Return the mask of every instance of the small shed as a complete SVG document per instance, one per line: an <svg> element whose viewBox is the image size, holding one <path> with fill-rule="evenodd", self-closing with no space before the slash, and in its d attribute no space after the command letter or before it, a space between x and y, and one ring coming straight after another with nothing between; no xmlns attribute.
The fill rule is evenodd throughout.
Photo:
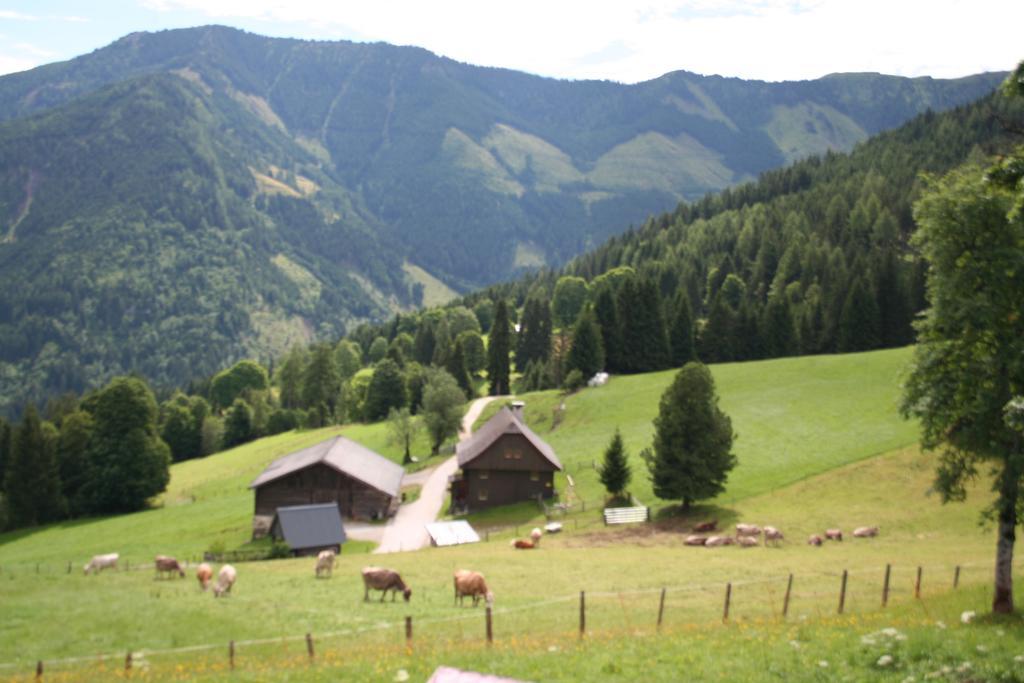
<svg viewBox="0 0 1024 683"><path fill-rule="evenodd" d="M473 511L500 505L550 498L554 497L554 473L563 469L553 449L525 424L522 413L523 403L517 402L510 407L504 407L470 437L457 445L457 457L461 473L452 483L453 507Z"/></svg>
<svg viewBox="0 0 1024 683"><path fill-rule="evenodd" d="M282 507L334 503L343 517L354 519L382 519L394 513L400 504L400 492L404 471L402 467L361 444L340 435L275 460L249 485L255 491L254 538L266 534L275 511Z"/></svg>
<svg viewBox="0 0 1024 683"><path fill-rule="evenodd" d="M431 545L439 547L481 542L478 534L466 520L456 520L455 521L435 522L426 525L426 529L431 539Z"/></svg>
<svg viewBox="0 0 1024 683"><path fill-rule="evenodd" d="M347 539L337 505L332 503L327 504L292 506L278 508L271 524L270 535L276 540L285 542L295 556L317 555L320 551L330 549L340 554L342 545Z"/></svg>

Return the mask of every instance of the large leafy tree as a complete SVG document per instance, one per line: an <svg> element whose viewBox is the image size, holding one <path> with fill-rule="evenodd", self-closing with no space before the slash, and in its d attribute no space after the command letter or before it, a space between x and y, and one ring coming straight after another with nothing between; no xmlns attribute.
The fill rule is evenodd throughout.
<svg viewBox="0 0 1024 683"><path fill-rule="evenodd" d="M213 403L220 409L225 409L231 405L237 397L247 390L266 390L269 384L267 370L254 360L244 360L238 362L234 366L215 375L212 381L210 392Z"/></svg>
<svg viewBox="0 0 1024 683"><path fill-rule="evenodd" d="M117 377L93 396L86 407L92 413L94 426L88 454L89 464L89 475L83 491L91 512L124 512L142 509L151 497L165 490L169 479L170 449L157 434L157 405L151 390L141 379L133 377Z"/></svg>
<svg viewBox="0 0 1024 683"><path fill-rule="evenodd" d="M77 410L64 417L61 423L58 446L58 459L62 492L68 504L69 510L72 516L79 514L86 506L81 497L81 492L88 478L88 450L93 430L93 420L91 414L83 410Z"/></svg>
<svg viewBox="0 0 1024 683"><path fill-rule="evenodd" d="M304 370L301 391L303 403L307 408L317 410L320 425L328 424L328 417L337 417L341 386L341 379L335 359L334 350L327 344L321 343L313 347L309 361Z"/></svg>
<svg viewBox="0 0 1024 683"><path fill-rule="evenodd" d="M917 325L918 339L912 370L905 387L902 405L903 414L921 419L923 446L940 451L935 486L945 501L961 501L967 496L967 484L984 467L991 472L996 499L990 511L998 521L993 612L1010 613L1013 609L1012 566L1016 527L1020 520L1024 474L1024 147L987 171L974 167L955 171L935 182L914 207L919 229L914 241L928 262L927 289L929 307ZM1024 64L1020 66L1009 88L1023 89Z"/></svg>
<svg viewBox="0 0 1024 683"><path fill-rule="evenodd" d="M405 380L401 371L397 364L391 359L383 359L375 368L367 392L364 410L364 417L369 421L376 421L386 418L393 408L400 408L407 405L407 401Z"/></svg>
<svg viewBox="0 0 1024 683"><path fill-rule="evenodd" d="M388 415L388 442L403 446L403 464L408 464L412 462L411 449L411 443L416 437L422 425L411 413L407 406L400 408L392 408Z"/></svg>
<svg viewBox="0 0 1024 683"><path fill-rule="evenodd" d="M578 316L587 298L588 292L588 285L583 278L576 276L562 276L556 282L552 296L551 306L554 323L563 328L570 326Z"/></svg>
<svg viewBox="0 0 1024 683"><path fill-rule="evenodd" d="M511 326L508 315L508 307L506 302L503 298L496 305L494 318L490 333L487 352L487 367L490 395L501 395L508 394L510 390L510 373L509 356L511 348Z"/></svg>
<svg viewBox="0 0 1024 683"><path fill-rule="evenodd" d="M655 435L653 453L646 457L655 495L664 500L681 500L684 510L694 502L713 497L723 491L728 474L736 464L736 457L731 451L735 436L730 419L719 407L713 379L707 366L692 361L683 367L661 397L658 416L654 419Z"/></svg>
<svg viewBox="0 0 1024 683"><path fill-rule="evenodd" d="M431 454L437 454L444 441L457 435L461 424L465 395L454 379L447 371L440 369L429 370L427 382L424 388L421 413L431 441Z"/></svg>
<svg viewBox="0 0 1024 683"><path fill-rule="evenodd" d="M225 414L224 422L223 447L229 448L246 443L255 438L256 434L253 409L248 402L241 398L237 398Z"/></svg>

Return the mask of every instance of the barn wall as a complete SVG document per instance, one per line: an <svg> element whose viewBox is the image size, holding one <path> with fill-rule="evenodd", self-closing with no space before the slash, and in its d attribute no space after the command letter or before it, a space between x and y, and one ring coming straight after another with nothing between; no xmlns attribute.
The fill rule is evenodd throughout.
<svg viewBox="0 0 1024 683"><path fill-rule="evenodd" d="M338 503L342 516L355 519L370 519L390 514L393 501L392 497L365 484L322 464L318 464L265 484L256 490L255 501L255 515L273 515L278 507L333 502Z"/></svg>
<svg viewBox="0 0 1024 683"><path fill-rule="evenodd" d="M464 472L467 483L468 493L466 504L471 511L490 507L534 500L539 496L549 500L554 494L553 472L527 471L477 470L468 470Z"/></svg>
<svg viewBox="0 0 1024 683"><path fill-rule="evenodd" d="M505 434L500 437L481 454L463 466L463 470L484 470L539 471L555 471L555 466L537 450L525 436L518 434Z"/></svg>

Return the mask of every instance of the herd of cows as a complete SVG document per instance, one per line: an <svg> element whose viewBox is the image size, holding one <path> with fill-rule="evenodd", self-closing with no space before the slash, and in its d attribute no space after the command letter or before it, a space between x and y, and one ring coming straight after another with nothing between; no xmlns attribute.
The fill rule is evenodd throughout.
<svg viewBox="0 0 1024 683"><path fill-rule="evenodd" d="M176 574L181 578L185 577L184 567L173 557L162 555L156 555L154 562L157 578L166 577L172 578ZM213 589L214 597L229 593L237 578L237 571L231 564L225 564L219 570L216 584ZM106 569L116 569L119 558L118 552L93 556L83 569L85 574L98 573ZM196 577L203 592L208 589L213 576L212 566L204 561L197 568Z"/></svg>
<svg viewBox="0 0 1024 683"><path fill-rule="evenodd" d="M741 523L736 525L736 536L718 535L705 535L716 530L717 520L699 523L694 527L693 532L684 539L684 545L691 546L716 547L736 544L741 547L751 547L759 545L758 539L763 533L764 545L772 544L777 545L784 540L784 535L780 530L772 526L761 526ZM822 546L825 540L843 541L843 532L839 529L827 529L824 535L814 534L810 535L807 542L813 546ZM876 537L879 531L877 526L855 528L852 535L858 538Z"/></svg>

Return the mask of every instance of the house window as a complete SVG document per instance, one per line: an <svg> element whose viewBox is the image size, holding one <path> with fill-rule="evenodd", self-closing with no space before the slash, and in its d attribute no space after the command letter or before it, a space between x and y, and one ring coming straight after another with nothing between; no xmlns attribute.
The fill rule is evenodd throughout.
<svg viewBox="0 0 1024 683"><path fill-rule="evenodd" d="M530 475L530 480L533 481L539 481L540 477L540 473L536 471L532 471Z"/></svg>
<svg viewBox="0 0 1024 683"><path fill-rule="evenodd" d="M511 459L518 460L522 458L521 452L515 451L508 451L504 453L504 459Z"/></svg>
<svg viewBox="0 0 1024 683"><path fill-rule="evenodd" d="M487 501L488 499L488 494L487 490L480 490L478 493L478 499L481 501Z"/></svg>
<svg viewBox="0 0 1024 683"><path fill-rule="evenodd" d="M481 471L479 474L479 479L482 480L487 480L489 477L489 472L487 471Z"/></svg>

